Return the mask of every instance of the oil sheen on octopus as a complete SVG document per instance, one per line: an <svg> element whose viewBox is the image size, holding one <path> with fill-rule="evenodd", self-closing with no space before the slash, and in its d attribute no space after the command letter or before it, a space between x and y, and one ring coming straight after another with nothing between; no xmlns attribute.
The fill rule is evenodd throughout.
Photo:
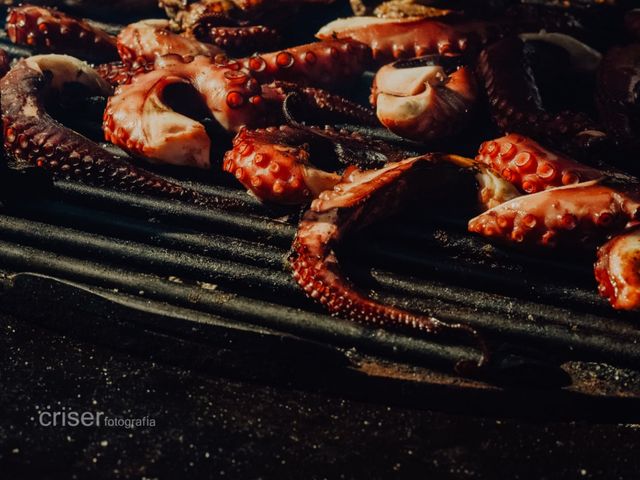
<svg viewBox="0 0 640 480"><path fill-rule="evenodd" d="M371 64L371 51L367 46L358 42L329 39L325 41L307 44L269 53L255 55L238 61L242 66L250 71L254 77L263 82L269 82L275 80L286 81L328 89L343 89L353 84Z"/></svg>
<svg viewBox="0 0 640 480"><path fill-rule="evenodd" d="M635 226L613 238L598 250L598 257L594 268L596 280L598 281L600 294L608 300L614 308L624 310L640 310L640 226Z"/></svg>
<svg viewBox="0 0 640 480"><path fill-rule="evenodd" d="M397 61L381 68L376 75L372 91L371 100L376 109L380 122L390 130L401 137L423 142L450 137L460 132L468 123L477 98L477 89L473 72L469 67L460 64L459 57L449 57L427 56L421 58Z"/></svg>
<svg viewBox="0 0 640 480"><path fill-rule="evenodd" d="M458 17L452 17L417 19L388 19L372 17L352 17L333 21L322 28L317 34L318 38L326 40L334 38L355 40L368 45L372 50L374 59L383 64L396 59L411 58L434 54L444 55L465 53L479 48L486 43L500 36L499 30L492 24L481 21L470 20Z"/></svg>
<svg viewBox="0 0 640 480"><path fill-rule="evenodd" d="M76 55L82 58L99 61L117 59L116 39L101 29L84 20L79 19L50 8L31 5L24 5L9 9L6 26L7 35L13 43L22 44L42 50Z"/></svg>
<svg viewBox="0 0 640 480"><path fill-rule="evenodd" d="M339 182L341 177L336 171L343 168L345 163L351 165L361 163L380 165L407 157L406 153L379 140L363 136L357 132L340 131L329 126L300 128L285 125L278 127L269 127L265 129L242 129L233 141L233 148L225 154L224 170L231 174L259 199L268 202L290 205L306 203ZM336 153L336 148L343 152L341 159Z"/></svg>
<svg viewBox="0 0 640 480"><path fill-rule="evenodd" d="M194 38L174 33L170 28L169 20L153 19L140 21L127 26L118 34L117 45L121 59L126 62L136 61L148 61L152 62L158 57L169 54L175 54L184 57L203 55L213 57L224 54L223 50L216 46L198 41Z"/></svg>
<svg viewBox="0 0 640 480"><path fill-rule="evenodd" d="M74 85L76 94L79 88L88 95L110 95L110 87L88 65L72 57L54 54L30 57L17 63L0 82L0 92L3 117L4 145L7 152L14 158L18 165L35 166L48 170L56 177L80 180L91 185L112 187L124 191L144 193L206 205L210 201L196 193L133 166L124 159L109 152L87 138L67 128L51 117L46 109L47 102L52 95L58 95L70 85Z"/></svg>
<svg viewBox="0 0 640 480"><path fill-rule="evenodd" d="M603 243L608 236L622 231L629 222L637 221L640 217L640 191L637 184L621 184L608 179L602 179L547 190L519 197L488 210L469 222L469 230L499 242L529 248L533 247L554 248L589 249Z"/></svg>
<svg viewBox="0 0 640 480"><path fill-rule="evenodd" d="M510 134L481 144L476 160L499 175L522 191L529 194L557 187L575 184L604 177L605 173L598 169L584 165L568 157L545 148L530 138L517 134Z"/></svg>
<svg viewBox="0 0 640 480"><path fill-rule="evenodd" d="M156 162L203 168L210 167L211 140L203 124L196 120L175 110L167 101L168 89L178 89L199 105L201 98L208 114L225 130L233 132L244 126L259 126L266 119L266 106L261 94L260 84L247 72L218 65L209 57L198 57L189 63L176 56L162 57L154 71L135 77L129 85L120 86L109 100L105 111L103 126L106 139L134 154Z"/></svg>
<svg viewBox="0 0 640 480"><path fill-rule="evenodd" d="M340 182L330 190L323 192L313 203L300 222L292 250L291 263L295 279L309 297L320 303L332 314L373 326L416 330L429 334L438 334L458 331L470 335L480 343L483 353L480 365L488 360L486 345L476 331L465 325L445 323L433 317L410 312L391 306L382 304L364 295L354 287L341 270L336 250L349 234L391 215L400 210L410 202L415 202L418 195L427 196L440 192L448 176L446 166L440 165L432 156L408 159L388 165L378 170L361 171L354 168L347 171Z"/></svg>

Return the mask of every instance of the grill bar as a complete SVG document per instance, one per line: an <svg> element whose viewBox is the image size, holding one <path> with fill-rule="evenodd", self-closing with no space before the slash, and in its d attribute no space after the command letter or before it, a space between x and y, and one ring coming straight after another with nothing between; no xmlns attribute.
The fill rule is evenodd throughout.
<svg viewBox="0 0 640 480"><path fill-rule="evenodd" d="M20 270L34 271L100 287L112 289L192 308L228 318L250 323L340 345L351 346L356 343L364 349L396 357L413 358L431 365L449 368L459 360L478 358L472 350L450 345L442 345L420 339L384 331L377 331L349 322L332 318L320 313L309 312L217 290L208 290L120 269L110 268L98 263L84 261L58 255L52 256L49 252L0 241L0 259L3 265Z"/></svg>
<svg viewBox="0 0 640 480"><path fill-rule="evenodd" d="M28 172L9 178L0 189L5 207L0 212L0 266L12 272L35 272L52 276L98 291L102 295L143 308L182 308L186 330L200 313L227 319L235 325L256 325L345 348L355 347L373 355L449 369L459 360L477 359L478 352L470 346L461 346L459 339L429 339L369 328L329 317L298 290L283 264L295 232L299 211L267 207L237 188L230 178L221 174L157 168L159 174L213 197L235 202L235 210L205 209L180 203L105 190L62 180L45 185ZM547 258L539 259L490 247L465 233L467 214L424 216L407 215L362 233L340 251L346 269L355 283L381 300L418 311L435 313L443 319L465 322L486 331L497 351L508 348L550 367L568 360L602 361L616 365L636 367L640 364L640 334L633 315L614 313L595 293L590 264L584 260ZM4 34L0 34L0 45L15 57L31 54L30 50L9 44ZM164 330L160 323L152 328Z"/></svg>

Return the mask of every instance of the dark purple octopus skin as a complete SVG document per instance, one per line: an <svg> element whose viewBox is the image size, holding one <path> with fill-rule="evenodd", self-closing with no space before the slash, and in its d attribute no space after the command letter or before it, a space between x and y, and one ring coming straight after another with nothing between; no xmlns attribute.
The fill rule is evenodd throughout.
<svg viewBox="0 0 640 480"><path fill-rule="evenodd" d="M564 111L554 114L546 111L532 72L526 62L524 51L525 42L516 37L510 37L499 41L484 49L479 56L478 72L485 88L494 120L505 133L517 132L554 147L570 155L583 158L589 157L592 149L599 148L608 138L590 117L580 112Z"/></svg>
<svg viewBox="0 0 640 480"><path fill-rule="evenodd" d="M484 354L479 364L484 364L488 358L486 346L477 332L467 325L445 323L435 318L410 312L378 302L360 293L343 274L335 252L340 243L351 233L389 216L398 211L418 196L440 191L446 174L435 156L424 156L391 163L380 169L364 171L353 169L346 171L341 182L321 194L313 203L300 222L293 246L290 260L296 281L309 297L322 304L332 314L372 326L411 329L435 335L449 331L459 331L469 335L479 342Z"/></svg>
<svg viewBox="0 0 640 480"><path fill-rule="evenodd" d="M97 74L85 64L72 57L60 55L43 55L21 60L0 82L1 107L3 114L4 147L20 167L34 166L46 169L58 178L79 180L95 186L113 188L127 192L140 193L202 205L210 204L210 199L132 165L124 158L114 155L87 138L67 128L51 117L45 109L45 100L52 89L57 89L66 81L74 80L81 83L95 94L107 94L111 90Z"/></svg>
<svg viewBox="0 0 640 480"><path fill-rule="evenodd" d="M10 64L11 62L9 57L6 51L2 49L0 49L0 78L2 78L10 69Z"/></svg>
<svg viewBox="0 0 640 480"><path fill-rule="evenodd" d="M280 36L276 29L270 27L261 25L247 26L232 26L222 25L209 19L208 21L203 21L191 30L192 35L200 41L212 44L222 49L231 56L236 57L253 53L257 51L269 51L277 48L280 42Z"/></svg>
<svg viewBox="0 0 640 480"><path fill-rule="evenodd" d="M83 20L58 11L52 8L27 5L12 8L8 11L6 26L7 34L12 42L27 45L48 52L55 52L76 55L85 59L101 61L114 60L118 58L116 46L116 39L101 29Z"/></svg>
<svg viewBox="0 0 640 480"><path fill-rule="evenodd" d="M599 112L603 122L614 138L630 151L636 154L640 154L640 43L623 46L612 47L604 56L599 69L596 100Z"/></svg>
<svg viewBox="0 0 640 480"><path fill-rule="evenodd" d="M640 8L636 8L628 11L625 15L624 20L625 28L628 34L636 41L640 41Z"/></svg>

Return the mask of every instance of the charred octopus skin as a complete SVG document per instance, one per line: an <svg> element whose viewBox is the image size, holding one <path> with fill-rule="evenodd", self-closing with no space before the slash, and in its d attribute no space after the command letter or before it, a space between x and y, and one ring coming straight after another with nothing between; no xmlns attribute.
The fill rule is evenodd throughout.
<svg viewBox="0 0 640 480"><path fill-rule="evenodd" d="M461 65L458 58L449 57L428 56L411 60L401 60L381 68L375 78L371 98L372 103L376 106L378 118L383 125L399 136L423 142L450 137L458 133L468 124L477 96L476 84L471 68Z"/></svg>
<svg viewBox="0 0 640 480"><path fill-rule="evenodd" d="M378 170L362 171L355 169L347 171L341 181L330 190L323 192L313 203L300 222L292 250L291 263L295 279L309 297L320 303L332 314L374 326L411 329L435 335L451 331L460 331L468 334L480 342L484 354L480 364L484 364L488 358L485 345L475 330L465 325L445 323L433 317L413 313L377 302L360 293L343 274L335 250L349 234L396 212L419 192L423 194L430 192L429 186L439 189L443 180L443 172L434 172L436 162L433 157L426 156L392 163Z"/></svg>
<svg viewBox="0 0 640 480"><path fill-rule="evenodd" d="M84 20L79 19L50 8L31 5L25 5L9 9L6 25L7 36L14 43L21 44L47 51L75 55L91 60L111 60L117 58L116 39L101 29Z"/></svg>
<svg viewBox="0 0 640 480"><path fill-rule="evenodd" d="M45 107L48 97L54 93L58 94L69 84L79 85L90 95L110 95L110 88L89 66L77 59L63 55L43 55L21 60L0 82L0 92L3 117L4 148L15 159L17 166L36 166L47 170L59 178L74 178L93 185L110 187L125 191L149 194L206 205L206 200L196 193L133 166L123 158L112 154L87 138L65 127L50 116Z"/></svg>
<svg viewBox="0 0 640 480"><path fill-rule="evenodd" d="M265 103L262 97L259 83L247 72L218 65L209 57L198 57L189 63L178 57L164 57L154 71L135 77L130 84L119 87L109 100L104 116L103 129L107 140L135 154L153 161L204 168L209 168L211 141L203 125L199 122L174 110L166 101L166 91L170 86L181 85L195 90L201 98L210 114L224 130L235 132L243 126L259 126L265 119Z"/></svg>
<svg viewBox="0 0 640 480"><path fill-rule="evenodd" d="M640 310L640 226L636 226L615 237L600 248L594 270L596 279L599 284L599 293L608 300L614 308L624 310Z"/></svg>

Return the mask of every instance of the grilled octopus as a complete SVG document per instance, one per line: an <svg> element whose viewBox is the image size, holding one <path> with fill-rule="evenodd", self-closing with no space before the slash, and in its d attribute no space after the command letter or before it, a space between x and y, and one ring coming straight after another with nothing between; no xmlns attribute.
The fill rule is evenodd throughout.
<svg viewBox="0 0 640 480"><path fill-rule="evenodd" d="M596 100L599 112L604 124L612 135L630 155L634 156L640 153L640 140L638 133L640 126L640 44L635 43L623 46L616 46L607 51L598 72L598 79ZM633 169L633 164L629 165Z"/></svg>
<svg viewBox="0 0 640 480"><path fill-rule="evenodd" d="M187 1L179 0L161 0L161 4L169 17L175 30L187 33L202 41L216 45L234 56L243 56L252 52L269 50L277 47L280 41L279 27L286 28L286 21L293 16L299 6L306 4L329 4L334 0L290 0L268 1L216 0Z"/></svg>
<svg viewBox="0 0 640 480"><path fill-rule="evenodd" d="M369 121L370 113L354 103L315 87L320 86L338 87L353 83L369 63L370 53L366 46L352 42L335 40L305 45L268 54L230 61L199 56L191 60L178 56L166 56L157 61L153 71L134 77L129 85L121 85L109 100L104 119L104 129L107 140L139 156L156 161L208 168L211 146L208 134L200 122L177 112L166 102L165 95L168 89L180 85L195 91L205 105L205 114L212 117L223 130L234 133L242 127L255 128L280 124L282 104L287 94L294 92L305 97L310 103L323 110L338 112L358 121Z"/></svg>
<svg viewBox="0 0 640 480"><path fill-rule="evenodd" d="M459 324L448 324L430 316L413 313L377 302L358 291L342 274L336 254L336 248L350 234L398 211L410 201L414 201L442 191L442 184L446 182L447 172L436 156L424 156L391 163L380 169L363 171L356 169L347 170L341 180L331 189L320 194L303 217L293 244L290 260L295 279L308 296L325 306L333 314L374 326L410 329L433 335L458 331L469 335L478 341L484 353L478 365L484 366L488 360L488 351L483 339L472 327Z"/></svg>
<svg viewBox="0 0 640 480"><path fill-rule="evenodd" d="M595 276L600 285L600 292L617 309L640 309L640 284L638 280L638 261L639 257L637 224L640 217L640 184L636 178L614 170L602 170L584 165L561 154L549 150L532 140L517 134L512 134L506 137L483 143L475 160L488 168L516 187L523 194L491 208L469 222L469 230L499 242L530 249L551 248L592 249L601 245L595 267Z"/></svg>
<svg viewBox="0 0 640 480"><path fill-rule="evenodd" d="M336 20L324 26L316 35L320 39L327 40L333 38L354 40L368 45L372 50L374 59L382 64L398 59L404 59L436 54L445 55L471 53L500 36L500 30L498 26L489 22L472 20L461 17L452 16L439 18L423 18L391 19L372 17L355 17Z"/></svg>
<svg viewBox="0 0 640 480"><path fill-rule="evenodd" d="M10 9L7 16L6 29L9 38L13 43L24 44L45 51L73 55L90 60L104 61L117 59L116 39L100 28L92 24L88 21L73 17L48 7L42 7L31 5L22 5Z"/></svg>
<svg viewBox="0 0 640 480"><path fill-rule="evenodd" d="M556 112L549 111L545 105L531 65L531 58L535 53L531 44L518 37L509 37L494 43L483 50L479 58L478 72L483 82L494 118L498 126L505 132L518 132L549 144L567 153L585 158L593 157L605 150L608 140L606 132L591 118L582 112L567 110ZM587 49L580 52L594 53Z"/></svg>
<svg viewBox="0 0 640 480"><path fill-rule="evenodd" d="M45 169L57 177L78 179L92 185L110 187L120 190L154 195L204 205L214 204L211 200L183 187L134 166L124 158L111 153L92 141L58 122L47 112L47 102L64 93L65 88L73 87L76 94L80 91L87 95L110 95L110 88L92 68L75 58L63 55L42 55L19 61L0 82L0 99L3 116L4 149L14 158L17 167L36 167Z"/></svg>
<svg viewBox="0 0 640 480"><path fill-rule="evenodd" d="M408 60L401 60L385 66L377 72L372 90L371 101L376 108L378 117L381 123L399 136L422 142L450 137L458 133L468 124L477 99L477 88L472 68L461 63L459 57L453 56L444 57L436 56L429 56Z"/></svg>

